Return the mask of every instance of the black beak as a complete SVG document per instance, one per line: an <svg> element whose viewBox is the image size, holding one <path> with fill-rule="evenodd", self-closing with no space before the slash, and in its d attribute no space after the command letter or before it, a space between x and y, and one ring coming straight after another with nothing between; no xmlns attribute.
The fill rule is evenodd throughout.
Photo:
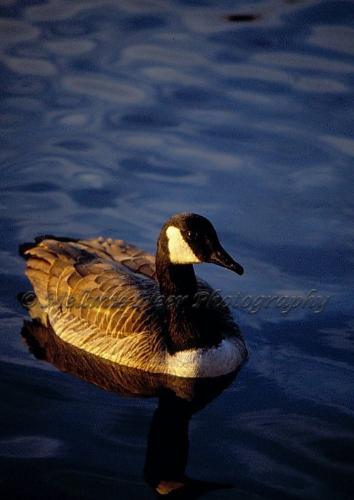
<svg viewBox="0 0 354 500"><path fill-rule="evenodd" d="M228 269L235 272L240 275L244 274L244 270L242 266L232 259L232 258L221 246L219 249L212 253L211 258L210 256L209 262L220 266Z"/></svg>

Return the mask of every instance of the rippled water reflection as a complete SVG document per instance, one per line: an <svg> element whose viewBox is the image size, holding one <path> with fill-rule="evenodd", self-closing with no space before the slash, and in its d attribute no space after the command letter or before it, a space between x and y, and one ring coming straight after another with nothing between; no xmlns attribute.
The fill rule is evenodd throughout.
<svg viewBox="0 0 354 500"><path fill-rule="evenodd" d="M0 115L1 207L2 213L0 257L3 271L0 301L2 393L1 475L9 487L20 478L31 499L48 495L49 483L57 489L61 499L81 491L85 498L112 498L123 490L126 498L149 498L150 493L141 480L148 427L154 407L153 402L124 400L57 372L32 357L20 340L23 312L16 302L16 293L28 288L16 250L19 243L41 233L80 236L110 235L125 238L153 252L160 224L174 211L189 210L202 213L213 221L225 245L247 271L239 281L222 269L198 268L199 274L225 293L304 295L313 289L331 298L320 315L303 308L284 316L276 307L253 315L236 308L235 313L251 348L251 359L233 386L193 419L189 468L192 476L234 484L233 489L207 495L216 498L350 498L353 485L353 361L354 357L353 308L352 166L354 153L353 126L353 6L351 2L316 1L298 2L193 2L185 0L86 0L41 2L2 0L0 10L1 111Z"/></svg>

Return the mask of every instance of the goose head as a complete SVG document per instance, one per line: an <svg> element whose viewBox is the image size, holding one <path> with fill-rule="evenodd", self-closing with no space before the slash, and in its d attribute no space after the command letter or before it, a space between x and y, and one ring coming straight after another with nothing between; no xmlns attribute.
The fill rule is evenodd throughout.
<svg viewBox="0 0 354 500"><path fill-rule="evenodd" d="M242 275L244 271L242 266L238 263L225 251L220 242L216 232L209 220L202 216L192 213L180 213L171 217L164 225L160 234L159 243L162 242L163 249L165 256L172 265L186 264L212 263L230 270Z"/></svg>

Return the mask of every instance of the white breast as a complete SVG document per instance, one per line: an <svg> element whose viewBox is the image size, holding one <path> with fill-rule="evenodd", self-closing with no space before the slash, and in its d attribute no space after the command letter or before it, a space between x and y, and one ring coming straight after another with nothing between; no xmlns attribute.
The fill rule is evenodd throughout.
<svg viewBox="0 0 354 500"><path fill-rule="evenodd" d="M228 374L236 370L243 362L247 356L247 350L242 340L237 337L223 340L219 346L214 348L204 348L187 350L179 352L173 355L166 354L166 364L164 372L173 375L183 377L215 377Z"/></svg>

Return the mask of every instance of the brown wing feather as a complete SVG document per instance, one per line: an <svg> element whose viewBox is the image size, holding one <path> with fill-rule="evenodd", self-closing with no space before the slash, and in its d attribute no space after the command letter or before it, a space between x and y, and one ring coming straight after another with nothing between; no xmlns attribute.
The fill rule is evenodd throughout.
<svg viewBox="0 0 354 500"><path fill-rule="evenodd" d="M114 340L140 334L142 339L148 335L158 343L163 334L164 317L161 305L152 299L158 296L158 284L153 278L155 271L153 257L120 240L112 241L99 239L93 240L66 242L50 239L44 239L35 246L25 249L24 254L27 260L27 275L32 283L40 305L57 334L63 339L92 352L100 353L114 350Z"/></svg>
<svg viewBox="0 0 354 500"><path fill-rule="evenodd" d="M81 240L80 245L90 251L94 250L96 254L102 257L108 257L123 265L132 272L141 274L156 280L155 257L135 246L128 243L123 240L113 240L109 238L108 239L100 238L88 240Z"/></svg>

